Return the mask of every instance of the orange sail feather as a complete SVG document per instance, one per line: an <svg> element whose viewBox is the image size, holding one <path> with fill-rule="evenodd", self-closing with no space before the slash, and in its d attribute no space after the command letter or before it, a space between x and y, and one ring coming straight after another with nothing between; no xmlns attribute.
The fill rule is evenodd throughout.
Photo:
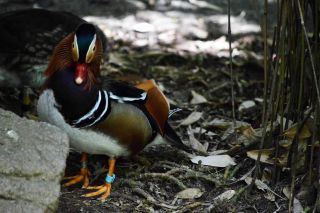
<svg viewBox="0 0 320 213"><path fill-rule="evenodd" d="M160 89L159 89L154 80L147 80L135 86L138 88L146 91L148 95L147 101L146 101L145 105L148 111L156 122L159 127L161 135L165 134L164 133L165 124L166 124L168 118L170 107L168 102L165 96Z"/></svg>

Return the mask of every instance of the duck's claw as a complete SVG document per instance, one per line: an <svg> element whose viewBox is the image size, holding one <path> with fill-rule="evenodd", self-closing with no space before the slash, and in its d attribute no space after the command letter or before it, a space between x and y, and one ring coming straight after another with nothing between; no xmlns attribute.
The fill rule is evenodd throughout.
<svg viewBox="0 0 320 213"><path fill-rule="evenodd" d="M92 189L97 190L97 191L85 194L86 195L82 195L82 196L87 197L91 197L101 195L101 197L99 198L101 201L105 201L110 195L111 191L111 185L110 183L106 183L100 186L97 186L87 187L87 189Z"/></svg>
<svg viewBox="0 0 320 213"><path fill-rule="evenodd" d="M64 178L64 180L71 180L66 183L62 185L66 187L72 185L73 185L80 182L83 182L83 184L82 188L87 188L89 185L89 176L91 176L91 174L87 167L87 163L88 157L86 153L82 153L80 162L82 163L82 167L80 171L80 174L78 175L67 177Z"/></svg>
<svg viewBox="0 0 320 213"><path fill-rule="evenodd" d="M62 185L66 187L72 185L73 185L80 182L83 182L83 184L82 188L87 188L89 185L89 179L90 173L88 169L86 168L81 168L80 173L81 174L73 176L67 177L65 177L64 180L71 180L66 183Z"/></svg>
<svg viewBox="0 0 320 213"><path fill-rule="evenodd" d="M106 177L105 184L104 184L100 186L95 186L87 187L87 189L90 189L97 190L97 191L85 194L84 197L91 197L101 195L101 197L99 198L102 202L106 200L110 195L111 191L111 184L114 182L115 178L115 174L113 173L114 171L116 160L111 158L109 161L109 168L108 173Z"/></svg>

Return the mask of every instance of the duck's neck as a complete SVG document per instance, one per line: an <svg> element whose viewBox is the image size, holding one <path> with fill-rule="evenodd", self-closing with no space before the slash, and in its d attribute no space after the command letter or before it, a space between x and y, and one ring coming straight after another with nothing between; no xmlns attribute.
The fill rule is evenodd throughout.
<svg viewBox="0 0 320 213"><path fill-rule="evenodd" d="M96 84L91 84L90 88L85 87L85 81L82 85L77 85L74 80L74 70L71 68L55 72L48 80L47 85L47 89L52 89L56 100L59 105L60 112L61 112L66 120L69 121L75 120L87 113L95 104L98 97L99 88Z"/></svg>

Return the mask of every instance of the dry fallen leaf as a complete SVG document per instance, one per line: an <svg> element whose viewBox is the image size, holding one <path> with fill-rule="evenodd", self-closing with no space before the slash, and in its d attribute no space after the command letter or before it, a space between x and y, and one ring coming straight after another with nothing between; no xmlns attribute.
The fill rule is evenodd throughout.
<svg viewBox="0 0 320 213"><path fill-rule="evenodd" d="M264 163L273 164L274 164L274 161L270 159L271 154L273 153L273 149L262 149L261 152L261 156L260 161ZM252 150L247 152L247 156L251 158L252 159L257 160L258 156L259 150Z"/></svg>
<svg viewBox="0 0 320 213"><path fill-rule="evenodd" d="M196 164L198 164L200 160L201 162L201 164L204 165L216 167L225 167L233 165L237 165L236 164L233 159L228 155L213 155L211 156L196 156L191 159L192 162Z"/></svg>
<svg viewBox="0 0 320 213"><path fill-rule="evenodd" d="M218 155L226 153L228 150L216 150L211 152L207 153L210 155Z"/></svg>
<svg viewBox="0 0 320 213"><path fill-rule="evenodd" d="M280 198L283 199L283 197L272 190L271 189L267 184L262 181L258 179L256 179L255 182L256 187L261 190L268 193L270 192ZM245 178L241 178L241 180L243 180L249 185L250 185L252 181L252 177L246 176Z"/></svg>
<svg viewBox="0 0 320 213"><path fill-rule="evenodd" d="M180 125L187 126L198 121L202 116L203 113L201 112L192 112L187 118L180 123Z"/></svg>
<svg viewBox="0 0 320 213"><path fill-rule="evenodd" d="M298 130L298 124L294 124L294 125L289 128L290 129L285 130L283 135L287 137L287 138L292 140L296 134ZM298 139L306 139L311 137L311 132L310 132L308 127L305 125L304 125L301 130L299 134Z"/></svg>
<svg viewBox="0 0 320 213"><path fill-rule="evenodd" d="M256 106L255 102L251 100L247 100L249 101L245 101L241 103L238 109L240 112L244 110L246 110L252 108Z"/></svg>
<svg viewBox="0 0 320 213"><path fill-rule="evenodd" d="M270 168L266 167L265 167L262 172L262 175L261 180L266 183L268 184L271 183L272 179L272 170Z"/></svg>
<svg viewBox="0 0 320 213"><path fill-rule="evenodd" d="M276 163L282 166L287 166L288 158L288 156L289 152L286 152L284 153L277 158L275 159Z"/></svg>
<svg viewBox="0 0 320 213"><path fill-rule="evenodd" d="M255 182L256 187L261 190L265 192L266 190L271 191L271 190L268 185L261 181L262 180L256 179ZM252 180L252 177L247 177L244 179L245 181L248 185L251 184Z"/></svg>
<svg viewBox="0 0 320 213"><path fill-rule="evenodd" d="M299 213L303 212L303 208L300 202L297 198L294 197L293 204L293 213ZM283 194L289 199L290 195L290 191L289 187L285 187L283 190Z"/></svg>
<svg viewBox="0 0 320 213"><path fill-rule="evenodd" d="M230 200L236 193L236 191L234 190L228 190L226 191L214 198L214 200L219 201Z"/></svg>
<svg viewBox="0 0 320 213"><path fill-rule="evenodd" d="M263 103L263 99L261 98L256 97L255 99L254 97L254 101L258 102L259 103Z"/></svg>
<svg viewBox="0 0 320 213"><path fill-rule="evenodd" d="M192 99L190 103L193 104L199 104L206 103L208 102L206 98L198 93L192 90L191 92L192 94Z"/></svg>
<svg viewBox="0 0 320 213"><path fill-rule="evenodd" d="M206 152L208 148L208 143L204 144L204 145L199 142L194 136L193 131L192 133L190 126L188 129L189 141L190 145L192 148L193 149L202 153L206 153Z"/></svg>
<svg viewBox="0 0 320 213"><path fill-rule="evenodd" d="M267 191L264 195L265 198L270 201L274 202L275 200L275 195L269 191Z"/></svg>
<svg viewBox="0 0 320 213"><path fill-rule="evenodd" d="M232 124L230 121L227 121L223 119L216 118L210 122L209 123L210 126L221 129L225 129L224 130L229 128Z"/></svg>
<svg viewBox="0 0 320 213"><path fill-rule="evenodd" d="M192 132L198 134L202 134L206 132L207 132L207 130L203 128L197 127L193 129L191 129Z"/></svg>
<svg viewBox="0 0 320 213"><path fill-rule="evenodd" d="M214 136L215 136L219 135L211 131L208 131L204 128L197 127L193 129L190 130L195 134L204 134L211 137Z"/></svg>
<svg viewBox="0 0 320 213"><path fill-rule="evenodd" d="M219 135L211 131L209 131L205 133L206 135L210 137L216 136Z"/></svg>
<svg viewBox="0 0 320 213"><path fill-rule="evenodd" d="M251 139L257 136L257 134L255 130L253 129L251 125L247 126L242 126L238 128L238 131L244 135L246 137L250 139Z"/></svg>
<svg viewBox="0 0 320 213"><path fill-rule="evenodd" d="M186 189L181 191L176 194L176 197L182 199L193 199L200 198L203 194L203 192L198 188L188 188Z"/></svg>
<svg viewBox="0 0 320 213"><path fill-rule="evenodd" d="M292 142L292 140L279 140L279 142L278 142L281 147L288 148L291 146Z"/></svg>

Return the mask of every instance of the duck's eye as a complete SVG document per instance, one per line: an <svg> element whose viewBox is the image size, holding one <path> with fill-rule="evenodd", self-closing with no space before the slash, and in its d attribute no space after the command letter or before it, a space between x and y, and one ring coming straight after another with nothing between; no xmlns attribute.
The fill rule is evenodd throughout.
<svg viewBox="0 0 320 213"><path fill-rule="evenodd" d="M96 47L94 45L93 50L94 52L96 48Z"/></svg>

